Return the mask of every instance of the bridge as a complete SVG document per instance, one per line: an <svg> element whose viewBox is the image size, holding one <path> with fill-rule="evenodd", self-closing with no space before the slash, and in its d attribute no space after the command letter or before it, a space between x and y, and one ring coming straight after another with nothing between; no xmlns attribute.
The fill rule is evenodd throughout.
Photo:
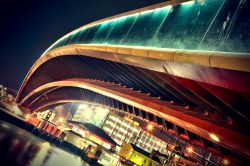
<svg viewBox="0 0 250 166"><path fill-rule="evenodd" d="M250 105L250 55L249 27L246 20L250 20L247 10L248 3L244 0L202 0L192 1L180 0L166 2L131 11L97 21L79 28L62 37L46 50L29 71L18 93L16 100L22 110L33 112L44 110L56 104L68 102L86 101L100 104L135 115L165 128L168 132L178 135L180 138L220 156L238 154L250 158L250 132L246 126L250 126L250 115L249 111Z"/></svg>

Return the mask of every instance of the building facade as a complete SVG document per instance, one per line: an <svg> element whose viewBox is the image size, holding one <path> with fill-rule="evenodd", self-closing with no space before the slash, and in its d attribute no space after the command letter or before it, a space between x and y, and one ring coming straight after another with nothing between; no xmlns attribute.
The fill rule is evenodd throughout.
<svg viewBox="0 0 250 166"><path fill-rule="evenodd" d="M142 166L160 166L161 164L160 160L156 157L150 156L150 153L149 153L138 147L133 144L127 143L126 143L122 145L121 149L118 154L127 160L131 161L132 162L137 165Z"/></svg>
<svg viewBox="0 0 250 166"><path fill-rule="evenodd" d="M167 143L151 134L140 127L138 122L134 121L130 118L126 116L123 117L111 112L110 112L107 117L102 127L117 143L121 146L126 143L132 143L148 152L151 152L154 148L154 150L158 150L161 153L166 154L167 152Z"/></svg>

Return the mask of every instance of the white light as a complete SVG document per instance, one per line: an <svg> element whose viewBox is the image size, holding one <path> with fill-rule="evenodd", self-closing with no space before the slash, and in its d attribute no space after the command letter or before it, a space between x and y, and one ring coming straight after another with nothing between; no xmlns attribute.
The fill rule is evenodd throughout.
<svg viewBox="0 0 250 166"><path fill-rule="evenodd" d="M212 139L217 142L221 142L220 141L219 137L214 134L210 133L209 135L211 139Z"/></svg>
<svg viewBox="0 0 250 166"><path fill-rule="evenodd" d="M155 9L156 10L165 10L163 9L170 10L172 7L172 5L168 5L170 6L167 6Z"/></svg>
<svg viewBox="0 0 250 166"><path fill-rule="evenodd" d="M188 153L192 153L193 152L193 148L191 147L187 147L187 151Z"/></svg>
<svg viewBox="0 0 250 166"><path fill-rule="evenodd" d="M223 159L222 163L224 164L222 165L226 165L225 166L230 164L230 163L229 159L225 158L226 159Z"/></svg>
<svg viewBox="0 0 250 166"><path fill-rule="evenodd" d="M154 9L150 10L148 10L140 12L140 14L144 14L149 13L154 11Z"/></svg>
<svg viewBox="0 0 250 166"><path fill-rule="evenodd" d="M189 4L194 4L196 2L193 0L188 1L180 4L184 5Z"/></svg>
<svg viewBox="0 0 250 166"><path fill-rule="evenodd" d="M153 125L151 124L150 123L147 127L147 128L150 132L153 128Z"/></svg>
<svg viewBox="0 0 250 166"><path fill-rule="evenodd" d="M61 123L65 120L61 117L59 119L60 124Z"/></svg>

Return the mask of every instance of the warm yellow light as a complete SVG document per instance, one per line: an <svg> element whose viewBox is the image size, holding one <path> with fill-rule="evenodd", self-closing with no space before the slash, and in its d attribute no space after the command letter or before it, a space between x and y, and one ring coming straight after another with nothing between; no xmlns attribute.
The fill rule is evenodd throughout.
<svg viewBox="0 0 250 166"><path fill-rule="evenodd" d="M153 125L152 124L148 124L147 128L149 131L153 129Z"/></svg>
<svg viewBox="0 0 250 166"><path fill-rule="evenodd" d="M219 137L214 134L212 134L210 133L209 135L211 139L212 139L217 142L221 142L220 141Z"/></svg>
<svg viewBox="0 0 250 166"><path fill-rule="evenodd" d="M226 166L230 164L230 163L229 159L225 158L224 160L223 158L222 164Z"/></svg>
<svg viewBox="0 0 250 166"><path fill-rule="evenodd" d="M61 124L64 120L61 116L58 121L59 121Z"/></svg>
<svg viewBox="0 0 250 166"><path fill-rule="evenodd" d="M193 148L191 147L187 147L187 151L188 153L192 153L193 152Z"/></svg>

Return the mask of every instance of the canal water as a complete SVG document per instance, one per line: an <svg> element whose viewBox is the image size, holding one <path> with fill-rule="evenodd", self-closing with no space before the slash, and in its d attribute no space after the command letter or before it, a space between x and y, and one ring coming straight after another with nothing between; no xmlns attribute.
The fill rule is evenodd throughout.
<svg viewBox="0 0 250 166"><path fill-rule="evenodd" d="M44 141L28 132L18 127L4 121L0 120L0 165L5 166L87 166L89 165L80 158L80 157L58 148L52 145L48 142Z"/></svg>

